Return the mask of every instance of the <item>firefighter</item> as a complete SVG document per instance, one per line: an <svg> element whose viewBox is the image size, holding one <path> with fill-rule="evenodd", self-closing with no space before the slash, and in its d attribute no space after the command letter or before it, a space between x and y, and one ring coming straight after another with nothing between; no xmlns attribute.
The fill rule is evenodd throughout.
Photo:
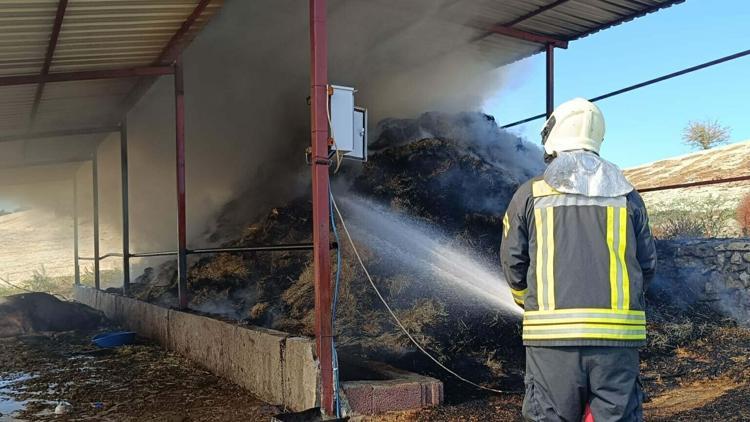
<svg viewBox="0 0 750 422"><path fill-rule="evenodd" d="M522 411L525 419L531 421L581 421L584 410L589 405L596 422L619 421L641 421L643 394L640 384L638 348L646 343L646 330L644 291L655 270L656 252L643 200L617 167L598 156L605 132L604 115L597 106L583 98L576 98L559 106L546 122L541 135L547 166L544 174L523 184L513 196L504 218L501 251L502 267L516 303L524 308L522 343L526 348L526 391Z"/></svg>

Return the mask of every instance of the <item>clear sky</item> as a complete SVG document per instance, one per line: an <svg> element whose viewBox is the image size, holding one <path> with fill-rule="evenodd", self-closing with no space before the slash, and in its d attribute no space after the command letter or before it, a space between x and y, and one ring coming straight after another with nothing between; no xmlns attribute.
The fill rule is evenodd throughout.
<svg viewBox="0 0 750 422"><path fill-rule="evenodd" d="M750 0L687 0L686 2L570 43L567 50L555 49L555 104L578 96L589 98L750 48ZM731 143L750 139L750 55L742 58L600 101L598 105L604 111L607 129L602 155L623 168L689 152L690 148L682 143L681 132L689 120L717 119L732 130ZM506 87L485 103L485 111L495 116L501 125L544 112L545 66L544 55L540 54L509 66ZM530 141L538 142L543 119L512 129Z"/></svg>

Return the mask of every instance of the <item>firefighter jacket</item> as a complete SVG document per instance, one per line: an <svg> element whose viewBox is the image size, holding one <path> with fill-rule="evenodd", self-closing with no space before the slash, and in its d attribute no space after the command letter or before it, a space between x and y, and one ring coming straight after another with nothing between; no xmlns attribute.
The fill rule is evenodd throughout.
<svg viewBox="0 0 750 422"><path fill-rule="evenodd" d="M514 195L504 217L501 262L515 302L524 308L523 341L525 346L615 346L638 347L646 341L646 326L644 297L645 287L655 271L656 255L645 206L635 189L623 196L601 197L562 193L552 188L541 176L522 185Z"/></svg>

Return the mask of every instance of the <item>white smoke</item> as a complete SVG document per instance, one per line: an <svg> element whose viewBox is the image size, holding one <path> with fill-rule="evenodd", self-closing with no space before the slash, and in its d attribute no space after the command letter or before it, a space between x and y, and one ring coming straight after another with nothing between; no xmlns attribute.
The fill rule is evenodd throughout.
<svg viewBox="0 0 750 422"><path fill-rule="evenodd" d="M241 197L237 222L308 192L309 170L304 163L304 150L309 144L309 28L307 3L296 0L229 0L184 53L186 118L187 184L189 247L208 246L206 236L214 230L213 221L220 208L230 200ZM358 88L357 102L369 109L372 123L386 116L411 117L427 110L479 110L484 99L500 90L504 77L471 39L478 34L470 21L480 13L476 2L439 0L334 0L329 2L329 81ZM176 206L174 152L174 116L172 78L163 76L129 114L131 247L134 251L175 249L176 239ZM107 137L100 146L100 196L103 230L120 232L119 140L116 134ZM81 201L90 201L86 195L89 170L83 166L78 173L83 187Z"/></svg>

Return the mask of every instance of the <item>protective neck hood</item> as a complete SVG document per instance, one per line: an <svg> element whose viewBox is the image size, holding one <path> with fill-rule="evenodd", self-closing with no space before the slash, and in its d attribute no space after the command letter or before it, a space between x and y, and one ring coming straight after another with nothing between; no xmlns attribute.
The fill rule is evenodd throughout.
<svg viewBox="0 0 750 422"><path fill-rule="evenodd" d="M562 193L577 194L592 197L613 197L624 196L634 189L617 166L603 159L594 153L582 150L559 152L557 157L550 163L545 172L543 178L551 187Z"/></svg>

